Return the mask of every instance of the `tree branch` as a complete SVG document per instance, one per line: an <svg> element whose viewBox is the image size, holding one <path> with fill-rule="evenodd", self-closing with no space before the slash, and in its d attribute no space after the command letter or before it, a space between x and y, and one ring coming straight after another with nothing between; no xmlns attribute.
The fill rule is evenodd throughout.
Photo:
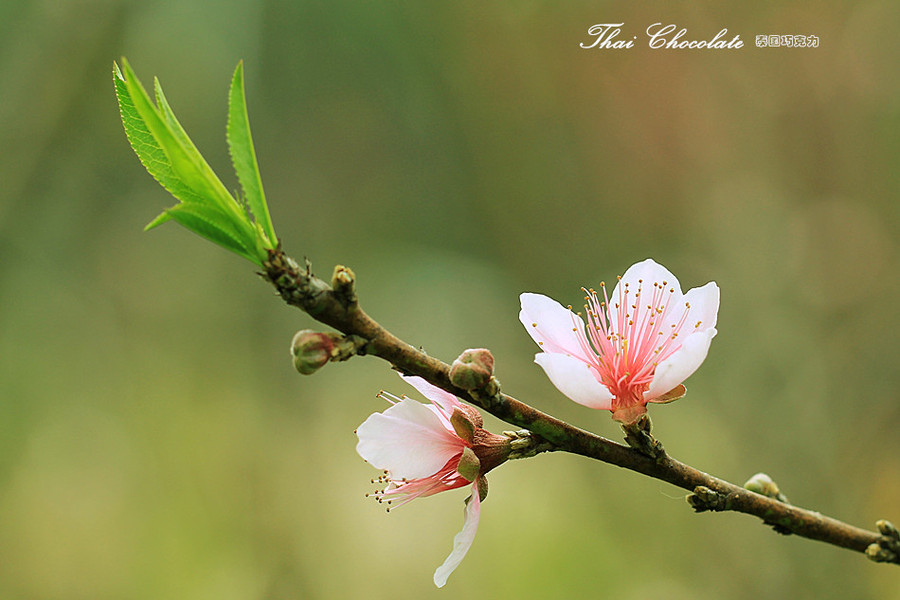
<svg viewBox="0 0 900 600"><path fill-rule="evenodd" d="M733 511L754 515L782 533L793 534L864 553L872 560L900 564L900 539L895 528L885 521L878 521L878 532L863 529L749 490L710 475L667 456L649 434L649 422L645 431L628 432L638 449L622 445L576 427L540 411L500 391L499 383L493 378L482 388L464 391L450 382L450 366L402 341L378 324L359 307L355 289L355 277L349 268L336 266L331 285L313 276L309 262L302 268L282 251L280 247L270 251L263 277L274 285L280 295L287 303L303 310L315 319L349 336L357 336L366 342L359 344L358 354L371 354L386 360L402 373L419 376L436 386L481 408L506 422L531 431L557 449L589 457L661 480L692 492L688 499L696 511Z"/></svg>

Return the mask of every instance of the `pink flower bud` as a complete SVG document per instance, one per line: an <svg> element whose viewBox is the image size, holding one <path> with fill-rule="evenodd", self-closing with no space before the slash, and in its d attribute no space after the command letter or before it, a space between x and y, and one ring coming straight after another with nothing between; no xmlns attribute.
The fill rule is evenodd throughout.
<svg viewBox="0 0 900 600"><path fill-rule="evenodd" d="M291 351L295 368L302 374L307 375L315 372L331 360L335 342L333 334L317 332L310 330L301 330L295 334L292 342Z"/></svg>
<svg viewBox="0 0 900 600"><path fill-rule="evenodd" d="M452 363L449 375L452 384L462 389L472 390L484 387L493 375L494 358L488 349L469 349L464 352Z"/></svg>

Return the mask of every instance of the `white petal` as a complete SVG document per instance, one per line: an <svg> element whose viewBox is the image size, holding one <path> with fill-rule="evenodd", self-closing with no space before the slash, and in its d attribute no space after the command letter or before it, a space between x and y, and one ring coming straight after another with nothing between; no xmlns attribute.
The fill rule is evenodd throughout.
<svg viewBox="0 0 900 600"><path fill-rule="evenodd" d="M357 430L359 441L356 448L361 457L377 468L389 470L394 478L415 479L432 475L442 468L451 458L462 450L463 442L443 425L438 415L427 406L407 398L393 405L384 412L371 415Z"/></svg>
<svg viewBox="0 0 900 600"><path fill-rule="evenodd" d="M419 391L424 396L429 400L440 406L446 413L448 417L452 414L455 408L462 404L455 396L431 384L421 377L415 376L403 376L401 373L401 378Z"/></svg>
<svg viewBox="0 0 900 600"><path fill-rule="evenodd" d="M657 366L652 381L643 396L644 400L651 401L676 387L691 375L703 362L707 354L712 339L717 333L716 329L711 328L688 335L683 342L681 348Z"/></svg>
<svg viewBox="0 0 900 600"><path fill-rule="evenodd" d="M473 543L479 522L481 504L476 483L472 489L472 495L465 508L465 521L462 529L454 538L452 551L442 565L437 568L434 574L434 583L439 589L445 585L449 576L459 565Z"/></svg>
<svg viewBox="0 0 900 600"><path fill-rule="evenodd" d="M635 294L640 288L648 300L654 289L653 284L657 283L661 285L666 281L666 289L674 289L673 293L666 292L665 298L667 302L681 300L681 290L678 279L667 269L649 258L631 266L620 279L609 299L609 313L613 329L618 332L617 317L618 311L615 305L620 302L619 292L623 292L627 283L629 293L627 299L629 304L634 303Z"/></svg>
<svg viewBox="0 0 900 600"><path fill-rule="evenodd" d="M520 297L521 307L519 319L535 342L546 352L569 354L576 356L583 356L585 352L574 329L584 332L584 321L570 310L564 307L554 300L541 294L523 293Z"/></svg>
<svg viewBox="0 0 900 600"><path fill-rule="evenodd" d="M535 362L543 368L548 377L558 390L577 403L596 409L611 409L611 402L613 396L606 387L595 377L593 369L585 363L573 357L561 354L538 353L535 357Z"/></svg>
<svg viewBox="0 0 900 600"><path fill-rule="evenodd" d="M688 314L687 331L695 330L697 321L701 323L699 329L703 330L716 327L717 321L717 314L719 306L720 293L718 287L715 282L710 282L701 287L692 289L685 294L683 298L683 302L689 303L691 307Z"/></svg>

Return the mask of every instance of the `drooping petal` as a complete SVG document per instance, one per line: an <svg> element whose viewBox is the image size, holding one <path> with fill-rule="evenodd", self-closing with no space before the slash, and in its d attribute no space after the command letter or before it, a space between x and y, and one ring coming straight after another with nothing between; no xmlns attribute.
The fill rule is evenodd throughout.
<svg viewBox="0 0 900 600"><path fill-rule="evenodd" d="M454 537L452 551L442 565L437 568L434 574L434 583L439 589L445 585L449 576L460 564L474 541L480 518L481 503L476 483L472 488L472 494L466 505L463 529Z"/></svg>
<svg viewBox="0 0 900 600"><path fill-rule="evenodd" d="M540 347L546 352L567 354L578 357L584 356L585 352L575 329L584 332L584 323L581 318L549 297L540 294L530 293L524 293L520 295L521 309L518 317L529 334Z"/></svg>
<svg viewBox="0 0 900 600"><path fill-rule="evenodd" d="M562 354L537 353L534 361L542 367L550 380L559 391L577 403L596 409L611 409L613 396L609 389L596 378L590 366L576 358Z"/></svg>
<svg viewBox="0 0 900 600"><path fill-rule="evenodd" d="M453 395L431 384L424 379L418 376L405 376L401 374L401 378L416 389L429 400L440 406L446 413L448 417L453 413L454 410L463 404Z"/></svg>
<svg viewBox="0 0 900 600"><path fill-rule="evenodd" d="M359 440L357 451L364 459L377 468L390 470L394 478L416 479L432 475L442 468L446 463L463 449L464 443L443 425L438 415L425 405L410 399L403 399L382 413L374 413L356 430Z"/></svg>
<svg viewBox="0 0 900 600"><path fill-rule="evenodd" d="M681 348L657 365L652 381L643 396L644 401L651 401L676 387L694 372L701 365L707 354L712 339L717 333L717 329L711 328L688 335L682 343Z"/></svg>

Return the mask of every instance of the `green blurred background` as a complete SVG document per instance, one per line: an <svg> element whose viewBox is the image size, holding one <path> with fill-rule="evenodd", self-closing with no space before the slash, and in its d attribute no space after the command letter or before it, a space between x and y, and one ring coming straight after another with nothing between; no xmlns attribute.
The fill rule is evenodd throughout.
<svg viewBox="0 0 900 600"><path fill-rule="evenodd" d="M146 83L158 74L180 119L228 187L234 187L224 139L227 85L236 62L244 58L251 120L273 219L289 254L309 257L324 277L337 262L354 267L368 312L404 339L447 361L467 347L490 347L506 391L580 426L620 439L609 414L581 408L558 394L532 360L536 348L517 322L518 293L537 290L569 304L581 301L581 291L651 255L678 275L685 289L716 280L722 291L718 337L683 401L652 410L656 432L673 456L737 483L765 469L795 502L870 529L879 517L900 521L900 383L898 298L900 102L898 14L895 1L754 3L464 2L239 1L4 0L0 10L0 599L260 599L488 597L547 598L900 598L900 571L831 546L775 534L752 518L737 514L693 515L678 488L575 456L545 455L496 470L475 545L443 591L430 581L462 523L462 490L413 503L389 515L364 495L375 472L355 454L354 428L382 404L377 390L410 391L377 359L355 359L303 378L292 370L287 348L295 330L316 325L307 316L282 304L244 261L170 224L145 235L141 228L173 201L144 171L123 136L113 92L112 61L125 54ZM649 51L641 32L655 22L676 23L701 40L726 27L747 45L738 51ZM590 24L621 20L640 45L629 51L581 50ZM819 49L755 49L755 34L815 34Z"/></svg>

